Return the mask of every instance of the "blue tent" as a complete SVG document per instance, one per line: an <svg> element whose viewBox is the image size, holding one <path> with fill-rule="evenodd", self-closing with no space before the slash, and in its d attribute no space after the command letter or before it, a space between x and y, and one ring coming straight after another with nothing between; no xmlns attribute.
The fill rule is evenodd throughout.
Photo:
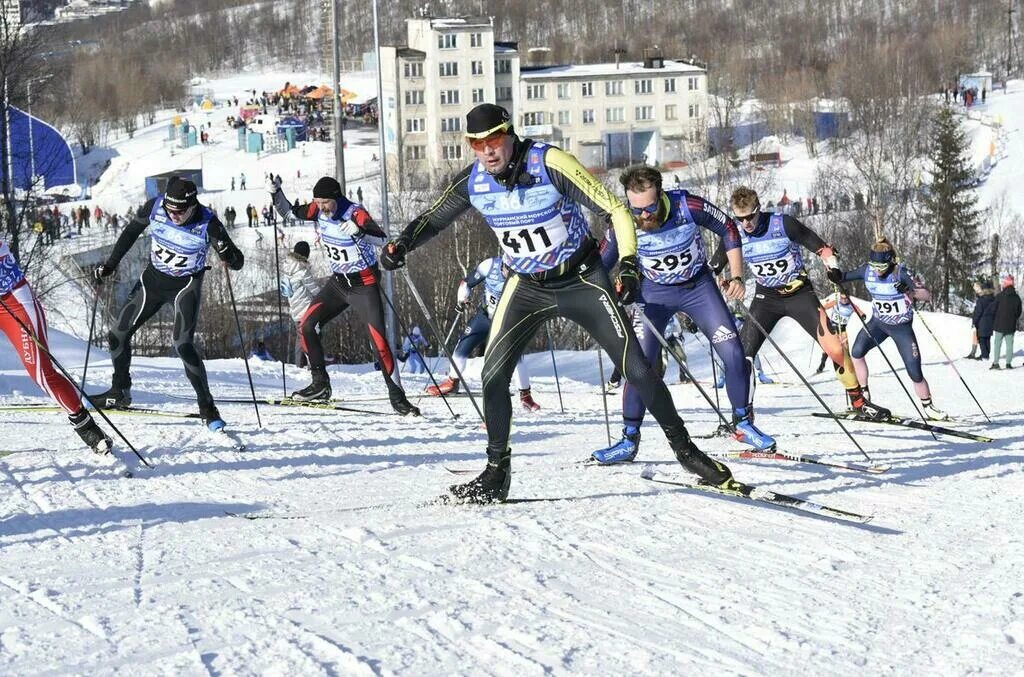
<svg viewBox="0 0 1024 677"><path fill-rule="evenodd" d="M303 141L307 140L307 126L303 121L295 117L288 116L279 120L276 127L276 132L280 135L284 136L289 128L294 129L295 141Z"/></svg>
<svg viewBox="0 0 1024 677"><path fill-rule="evenodd" d="M20 189L30 189L32 173L43 178L45 188L72 184L76 184L76 168L74 156L67 140L53 127L40 119L30 116L14 106L9 106L11 137L11 161L14 187ZM6 144L5 126L0 123L0 144ZM6 173L8 166L0 166L0 177Z"/></svg>

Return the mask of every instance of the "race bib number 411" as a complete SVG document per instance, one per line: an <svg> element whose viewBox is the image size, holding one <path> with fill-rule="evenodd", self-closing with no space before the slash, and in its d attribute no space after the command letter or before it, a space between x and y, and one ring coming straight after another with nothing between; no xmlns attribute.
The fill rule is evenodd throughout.
<svg viewBox="0 0 1024 677"><path fill-rule="evenodd" d="M499 242L506 253L514 257L530 257L548 253L564 243L568 238L568 232L564 223L559 221L520 229L511 228L504 230Z"/></svg>

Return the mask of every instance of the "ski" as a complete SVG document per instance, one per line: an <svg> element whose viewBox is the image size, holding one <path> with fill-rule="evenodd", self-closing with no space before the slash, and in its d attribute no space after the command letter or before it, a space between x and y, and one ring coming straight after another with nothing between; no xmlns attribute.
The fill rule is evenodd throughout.
<svg viewBox="0 0 1024 677"><path fill-rule="evenodd" d="M726 458L731 458L747 460L767 460L788 461L819 465L832 468L877 474L888 472L892 466L888 464L865 465L861 464L825 461L819 458L784 452L776 449L763 451L755 450L743 450L714 453L710 455Z"/></svg>
<svg viewBox="0 0 1024 677"><path fill-rule="evenodd" d="M149 408L129 406L130 407L120 407L104 408L103 413L148 415L178 418L200 418L198 413L175 412ZM49 403L24 403L15 405L0 405L0 412L7 411L15 412L22 411L63 411L60 406ZM86 406L91 411L96 411L92 406Z"/></svg>
<svg viewBox="0 0 1024 677"><path fill-rule="evenodd" d="M335 404L329 401L302 401L289 398L257 398L256 403L273 406L300 407L327 410L332 410L375 415L382 415L397 414L397 412L388 412L349 407ZM217 402L236 404L251 404L253 400L244 398L219 398Z"/></svg>
<svg viewBox="0 0 1024 677"><path fill-rule="evenodd" d="M855 412L842 412L836 414L836 418L868 423L876 423L894 425L923 430L930 432L967 439L980 442L993 442L994 438L965 432L945 427L929 424L919 420L896 416L891 416L881 419L874 419L862 416ZM833 418L830 414L823 412L812 412L812 416L823 418Z"/></svg>
<svg viewBox="0 0 1024 677"><path fill-rule="evenodd" d="M874 516L859 514L820 504L800 498L777 493L762 487L739 483L736 489L725 489L706 484L659 478L653 468L645 467L640 477L648 481L731 497L745 499L777 506L797 511L838 520L863 524L869 522Z"/></svg>

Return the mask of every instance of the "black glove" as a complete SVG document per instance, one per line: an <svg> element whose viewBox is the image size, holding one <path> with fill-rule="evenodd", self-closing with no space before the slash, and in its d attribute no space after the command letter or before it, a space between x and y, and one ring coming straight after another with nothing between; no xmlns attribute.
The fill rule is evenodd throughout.
<svg viewBox="0 0 1024 677"><path fill-rule="evenodd" d="M835 284L840 284L843 280L843 271L838 268L831 267L827 268L826 275L829 281Z"/></svg>
<svg viewBox="0 0 1024 677"><path fill-rule="evenodd" d="M901 280L895 284L895 290L900 293L905 294L911 291L911 287L905 281Z"/></svg>
<svg viewBox="0 0 1024 677"><path fill-rule="evenodd" d="M244 257L241 252L237 247L233 247L228 241L214 241L213 246L218 256L227 266L233 270L239 270L242 266L244 261Z"/></svg>
<svg viewBox="0 0 1024 677"><path fill-rule="evenodd" d="M628 305L634 302L639 292L639 276L637 258L633 255L624 257L620 260L618 277L615 284L615 290L618 295L619 301L624 305Z"/></svg>
<svg viewBox="0 0 1024 677"><path fill-rule="evenodd" d="M116 269L105 264L101 264L93 270L93 276L96 281L102 283L104 279L113 275Z"/></svg>
<svg viewBox="0 0 1024 677"><path fill-rule="evenodd" d="M392 271L405 266L405 258L408 251L408 242L402 238L399 238L384 245L381 251L380 258L380 265L386 270Z"/></svg>

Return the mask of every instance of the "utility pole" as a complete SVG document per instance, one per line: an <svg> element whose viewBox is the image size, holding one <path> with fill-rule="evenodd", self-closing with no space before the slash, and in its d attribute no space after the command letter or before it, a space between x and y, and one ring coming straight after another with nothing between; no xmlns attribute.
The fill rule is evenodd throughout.
<svg viewBox="0 0 1024 677"><path fill-rule="evenodd" d="M382 228L391 237L389 219L387 157L385 149L385 135L383 125L384 111L387 104L384 100L383 95L382 69L384 65L381 61L379 30L378 0L372 0L374 37L374 44L377 68L377 114L380 173L380 193ZM386 324L387 339L390 345L398 348L397 321L392 304L388 304L386 310ZM384 271L384 292L394 301L394 272ZM442 341L443 336L436 339Z"/></svg>
<svg viewBox="0 0 1024 677"><path fill-rule="evenodd" d="M339 0L331 0L333 37L332 35L333 55L332 78L333 102L333 114L335 133L334 143L335 169L336 178L341 186L342 194L346 194L346 185L344 157L343 119L340 80L340 17Z"/></svg>

